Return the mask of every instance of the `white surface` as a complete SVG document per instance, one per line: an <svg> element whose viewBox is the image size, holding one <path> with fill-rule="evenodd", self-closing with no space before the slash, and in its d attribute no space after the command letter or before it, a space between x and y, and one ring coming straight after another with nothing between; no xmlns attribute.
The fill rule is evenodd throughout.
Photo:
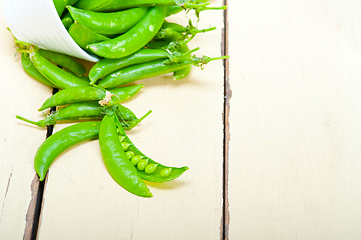
<svg viewBox="0 0 361 240"><path fill-rule="evenodd" d="M231 54L230 71L230 83L233 94L230 103L230 140L229 179L230 224L229 233L230 239L265 240L293 240L297 239L312 240L352 240L361 239L361 67L361 1L283 0L274 1L229 1L229 50Z"/></svg>
<svg viewBox="0 0 361 240"><path fill-rule="evenodd" d="M26 222L26 216L31 197L31 184L35 174L33 164L33 157L37 148L46 137L46 130L31 126L15 118L16 115L38 118L42 117L42 113L37 112L37 107L41 106L44 100L51 95L52 89L38 82L27 75L23 70L20 59L20 54L15 56L16 52L11 34L7 31L5 21L2 14L0 14L0 70L1 74L0 105L0 210L0 239L22 239Z"/></svg>
<svg viewBox="0 0 361 240"><path fill-rule="evenodd" d="M17 39L23 41L38 45L41 48L63 53L93 62L99 61L98 59L88 54L77 45L73 39L72 39L63 25L57 13L52 0L2 0L1 2L4 16L8 26Z"/></svg>

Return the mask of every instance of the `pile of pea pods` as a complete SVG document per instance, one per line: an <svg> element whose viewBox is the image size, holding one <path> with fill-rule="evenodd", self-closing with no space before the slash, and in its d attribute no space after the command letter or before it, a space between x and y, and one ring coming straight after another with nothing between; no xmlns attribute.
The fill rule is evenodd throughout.
<svg viewBox="0 0 361 240"><path fill-rule="evenodd" d="M142 121L151 111L139 118L128 108L120 104L135 95L145 86L141 84L123 86L135 81L165 74L172 73L175 80L184 78L190 73L192 66L202 67L210 61L229 57L227 56L212 58L191 56L198 48L190 50L187 45L198 33L205 33L216 28L198 29L189 20L189 25L185 26L166 21L166 17L180 12L193 10L198 18L200 11L226 8L224 7L209 7L209 1L182 0L53 0L57 12L69 34L79 46L89 53L98 56L100 60L87 73L85 67L71 56L38 48L37 46L14 38L16 48L21 54L22 67L30 76L46 85L60 90L44 102L39 111L50 109L50 114L40 121L33 121L20 116L15 116L19 119L40 127L44 127L63 122L77 122L53 134L42 143L35 154L34 165L40 181L44 180L52 162L65 150L83 141L98 139L104 163L112 178L127 191L141 197L152 197L152 194L143 180L160 183L170 181L182 175L189 167L175 167L165 166L149 158L136 148L124 131L130 130Z"/></svg>

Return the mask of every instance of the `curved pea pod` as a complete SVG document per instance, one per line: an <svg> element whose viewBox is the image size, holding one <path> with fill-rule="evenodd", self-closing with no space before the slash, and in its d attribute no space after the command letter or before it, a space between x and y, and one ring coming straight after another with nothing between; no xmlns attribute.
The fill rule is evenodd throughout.
<svg viewBox="0 0 361 240"><path fill-rule="evenodd" d="M125 33L138 23L147 13L150 7L133 8L121 11L108 13L102 13L79 9L67 5L67 7L72 17L75 21L91 30L99 34L118 34Z"/></svg>
<svg viewBox="0 0 361 240"><path fill-rule="evenodd" d="M190 61L180 62L182 63L165 64L163 60L155 60L149 62L138 64L123 68L107 76L99 81L98 85L105 88L117 87L131 82L147 78L158 76L176 71L181 69L193 63Z"/></svg>
<svg viewBox="0 0 361 240"><path fill-rule="evenodd" d="M86 49L86 46L89 44L95 43L103 41L110 40L110 38L94 32L82 25L76 22L70 26L68 30L69 34L72 38L81 48Z"/></svg>
<svg viewBox="0 0 361 240"><path fill-rule="evenodd" d="M111 73L125 67L136 64L152 61L158 59L163 59L169 57L169 53L162 49L140 49L140 50L126 57L118 59L102 59L93 66L89 72L89 76L91 84L94 84L97 80L102 78Z"/></svg>
<svg viewBox="0 0 361 240"><path fill-rule="evenodd" d="M42 83L50 87L55 88L60 88L51 82L40 73L35 67L31 61L29 57L26 53L22 53L21 60L22 65L26 73L33 78Z"/></svg>
<svg viewBox="0 0 361 240"><path fill-rule="evenodd" d="M39 53L45 58L55 64L67 69L75 74L79 77L80 77L85 74L86 70L84 66L71 57L67 55L64 54L51 51L42 49L39 49Z"/></svg>
<svg viewBox="0 0 361 240"><path fill-rule="evenodd" d="M131 29L122 35L113 39L97 43L87 45L87 49L99 56L106 58L120 58L128 56L133 53L144 47L155 35L161 27L165 18L166 7L162 6L155 6L149 10L146 16L140 21Z"/></svg>
<svg viewBox="0 0 361 240"><path fill-rule="evenodd" d="M103 89L92 87L72 87L74 88L69 88L58 92L46 100L42 106L39 110L40 111L44 110L48 108L58 106L79 102L93 101L98 100L102 100L107 97L107 92ZM109 91L111 95L116 95L116 99L109 102L111 103L118 102L126 100L135 95L144 85L135 85L133 86L123 87L114 89Z"/></svg>
<svg viewBox="0 0 361 240"><path fill-rule="evenodd" d="M138 196L145 197L151 197L153 196L149 189L142 179L140 178L136 169L131 163L128 158L122 147L118 137L116 124L114 115L106 115L103 119L100 126L99 133L99 143L104 163L108 171L114 180L121 186L126 190Z"/></svg>
<svg viewBox="0 0 361 240"><path fill-rule="evenodd" d="M32 62L38 71L46 78L55 85L60 86L58 87L62 89L80 86L90 86L89 82L86 81L73 75L73 74L62 69L53 64L48 60L42 56L39 52L35 50L31 50L29 54L30 54L30 58Z"/></svg>
<svg viewBox="0 0 361 240"><path fill-rule="evenodd" d="M149 169L150 174L138 169L137 168L138 174L142 179L152 182L155 182L160 183L170 181L175 179L182 175L185 171L189 169L187 166L181 167L180 168L176 167L171 167L160 164L150 158L149 158L136 148L124 131L122 130L120 126L119 126L118 131L120 135L123 139L123 142L130 144L127 150L128 151L132 151L136 156L140 156L143 158L141 159L146 159L148 164L154 164L152 170L150 171ZM163 173L166 172L166 174ZM119 121L118 124L119 125Z"/></svg>
<svg viewBox="0 0 361 240"><path fill-rule="evenodd" d="M40 181L44 180L46 174L49 168L52 163L56 158L58 156L67 149L81 142L88 140L97 139L98 137L100 122L84 122L82 123L74 124L59 131L47 138L41 145L38 149L35 155L34 160L34 166L37 173L40 179Z"/></svg>

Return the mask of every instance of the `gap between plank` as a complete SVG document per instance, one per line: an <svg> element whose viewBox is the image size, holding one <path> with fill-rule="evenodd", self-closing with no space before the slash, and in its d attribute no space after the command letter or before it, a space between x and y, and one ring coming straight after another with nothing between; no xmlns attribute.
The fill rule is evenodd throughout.
<svg viewBox="0 0 361 240"><path fill-rule="evenodd" d="M38 177L36 173L31 184L31 199L26 216L26 222L25 229L23 237L23 240L36 240L38 235L39 228L41 219L41 215L43 204L43 198L47 180L47 173L44 180L40 182ZM47 130L46 137L47 138L52 135L54 126L50 125L51 126L47 126ZM58 89L53 89L53 95L59 91ZM50 112L56 111L56 107L52 107Z"/></svg>
<svg viewBox="0 0 361 240"><path fill-rule="evenodd" d="M230 88L229 79L229 59L223 60L224 68L224 92L223 115L223 184L223 197L222 195L223 203L222 215L221 230L221 240L228 240L229 238L228 234L230 217L229 212L228 189L228 179L229 143L230 139L229 124L230 99L232 93ZM226 9L223 16L224 22L222 41L222 55L228 55L228 10ZM223 0L223 5L227 6L227 0Z"/></svg>

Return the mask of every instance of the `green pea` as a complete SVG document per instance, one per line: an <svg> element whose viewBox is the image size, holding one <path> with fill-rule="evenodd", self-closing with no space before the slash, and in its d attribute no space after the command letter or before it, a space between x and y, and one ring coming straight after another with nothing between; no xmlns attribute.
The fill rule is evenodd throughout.
<svg viewBox="0 0 361 240"><path fill-rule="evenodd" d="M138 169L142 171L143 170L145 169L148 164L148 159L143 159L139 161L137 167Z"/></svg>
<svg viewBox="0 0 361 240"><path fill-rule="evenodd" d="M134 152L131 151L127 151L125 152L126 154L129 159L133 159L131 158L135 155Z"/></svg>
<svg viewBox="0 0 361 240"><path fill-rule="evenodd" d="M124 151L125 151L130 147L128 146L132 145L126 142L121 142L121 145Z"/></svg>
<svg viewBox="0 0 361 240"><path fill-rule="evenodd" d="M131 160L131 161L133 165L137 165L139 161L143 158L143 156L137 155L136 155L132 157Z"/></svg>
<svg viewBox="0 0 361 240"><path fill-rule="evenodd" d="M163 169L160 173L160 174L162 177L166 177L170 175L172 171L172 168L167 168Z"/></svg>
<svg viewBox="0 0 361 240"><path fill-rule="evenodd" d="M151 174L155 172L157 169L158 164L150 164L145 167L145 171L147 174Z"/></svg>
<svg viewBox="0 0 361 240"><path fill-rule="evenodd" d="M120 142L124 142L123 141L125 138L125 136L119 135L119 138ZM117 130L119 134L119 130L117 128Z"/></svg>

